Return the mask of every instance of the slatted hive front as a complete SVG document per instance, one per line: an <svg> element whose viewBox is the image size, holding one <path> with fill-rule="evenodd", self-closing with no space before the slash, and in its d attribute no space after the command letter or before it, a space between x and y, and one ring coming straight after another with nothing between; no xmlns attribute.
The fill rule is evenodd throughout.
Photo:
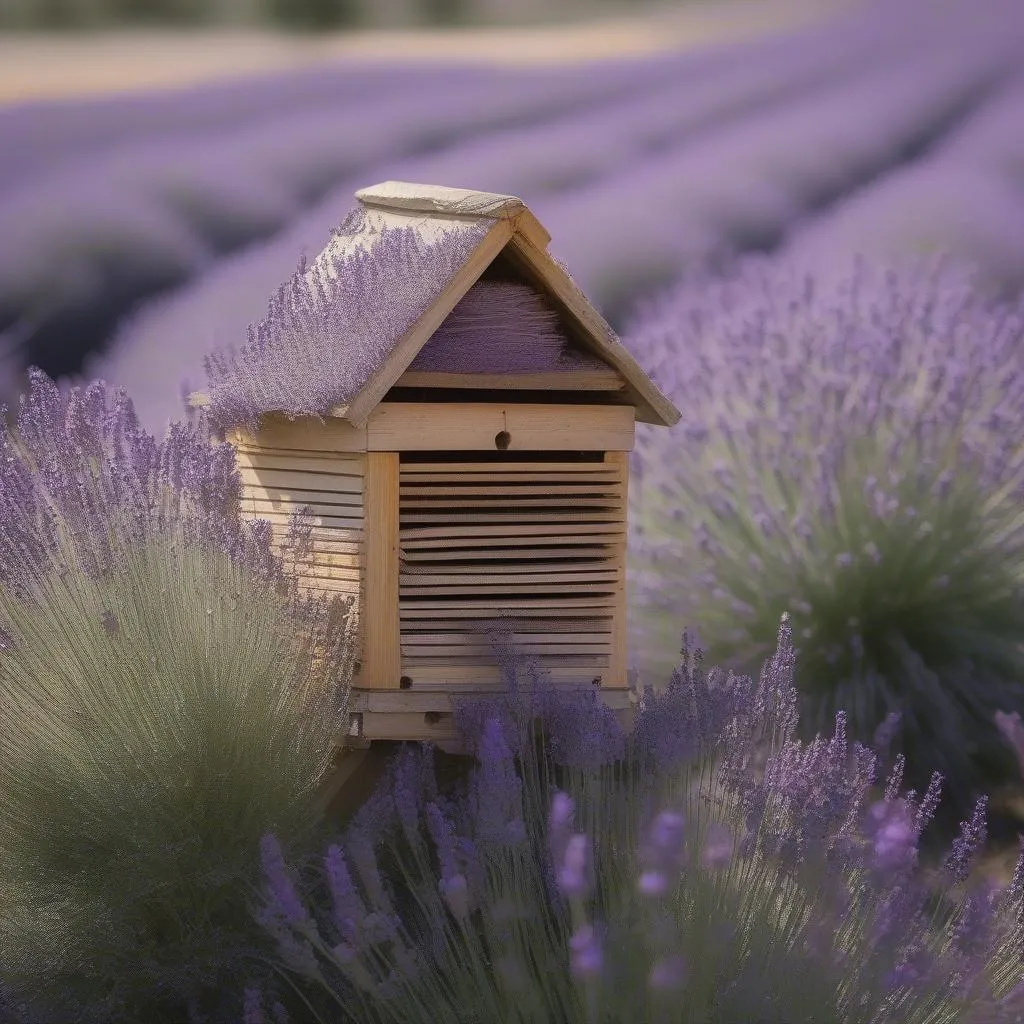
<svg viewBox="0 0 1024 1024"><path fill-rule="evenodd" d="M598 453L452 453L404 452L400 460L399 595L402 674L417 684L498 682L500 677L482 628L506 614L515 617L515 644L522 653L538 655L557 681L590 682L601 675L607 684L614 636L613 621L622 586L625 525L624 483L617 464Z"/></svg>
<svg viewBox="0 0 1024 1024"><path fill-rule="evenodd" d="M312 551L297 564L301 588L311 593L344 594L358 595L360 591L360 568L363 540L363 455L276 448L235 441L236 457L242 481L242 513L250 517L269 520L272 526L274 548L280 553L291 515L299 506L309 506L312 514Z"/></svg>

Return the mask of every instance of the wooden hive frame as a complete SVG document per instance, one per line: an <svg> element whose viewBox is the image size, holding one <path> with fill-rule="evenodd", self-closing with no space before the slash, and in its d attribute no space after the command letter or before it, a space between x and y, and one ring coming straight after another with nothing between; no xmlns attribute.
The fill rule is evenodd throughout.
<svg viewBox="0 0 1024 1024"><path fill-rule="evenodd" d="M292 509L307 504L313 509L313 552L301 566L301 585L312 592L358 595L360 649L350 704L349 742L364 745L374 740L430 740L447 749L459 749L452 716L452 695L498 689L501 679L483 629L504 614L513 616L512 640L521 653L538 656L557 684L595 685L606 703L627 720L632 706L626 676L626 603L625 568L629 458L637 419L670 426L680 414L647 378L558 264L545 252L549 235L516 197L389 182L356 194L364 204L406 218L465 217L467 195L476 219L487 208L494 223L472 256L393 349L359 394L321 419L265 415L255 433L232 429L225 436L236 448L243 487L243 515L270 520L279 544ZM574 343L604 362L579 372L459 373L409 371L408 366L467 291L497 261L543 292L563 317ZM209 403L197 394L191 404Z"/></svg>

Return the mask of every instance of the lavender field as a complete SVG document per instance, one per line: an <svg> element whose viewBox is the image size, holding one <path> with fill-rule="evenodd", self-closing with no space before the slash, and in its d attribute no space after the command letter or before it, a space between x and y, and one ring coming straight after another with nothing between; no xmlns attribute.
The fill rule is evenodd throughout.
<svg viewBox="0 0 1024 1024"><path fill-rule="evenodd" d="M0 1024L261 1024L294 1021L653 1024L1010 1024L1024 1021L1024 801L1024 20L1016 0L870 0L802 28L691 52L559 67L363 66L103 100L0 107L0 402L9 405L0 474ZM458 712L473 767L450 786L439 784L431 751L407 745L345 830L318 819L314 794L342 708L325 690L350 678L347 610L289 596L267 532L239 521L231 452L211 448L182 396L208 387L209 354L242 344L302 257L315 258L364 186L392 179L519 195L552 236L550 248L684 418L672 430L639 425L630 470L630 663L638 670L639 724L627 737L598 702L545 689ZM330 644L313 666L307 634Z"/></svg>

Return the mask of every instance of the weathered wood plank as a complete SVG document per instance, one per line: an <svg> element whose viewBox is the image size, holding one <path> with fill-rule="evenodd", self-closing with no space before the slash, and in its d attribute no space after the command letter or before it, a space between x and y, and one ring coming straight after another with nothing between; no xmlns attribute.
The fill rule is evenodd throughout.
<svg viewBox="0 0 1024 1024"><path fill-rule="evenodd" d="M367 422L367 451L496 450L495 436L504 431L510 435L509 451L589 450L593 451L632 450L634 443L634 410L632 406L570 406L525 404L459 403L454 405L423 403L383 403L374 409Z"/></svg>

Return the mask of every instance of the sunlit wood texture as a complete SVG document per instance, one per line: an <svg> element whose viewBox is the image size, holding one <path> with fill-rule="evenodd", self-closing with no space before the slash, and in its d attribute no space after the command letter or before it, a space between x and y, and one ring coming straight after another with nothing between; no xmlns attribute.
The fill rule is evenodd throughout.
<svg viewBox="0 0 1024 1024"><path fill-rule="evenodd" d="M360 682L361 686L374 689L398 689L401 676L399 634L399 556L398 549L399 483L399 455L395 452L371 452L366 455L366 529L365 590L363 625L364 657Z"/></svg>

